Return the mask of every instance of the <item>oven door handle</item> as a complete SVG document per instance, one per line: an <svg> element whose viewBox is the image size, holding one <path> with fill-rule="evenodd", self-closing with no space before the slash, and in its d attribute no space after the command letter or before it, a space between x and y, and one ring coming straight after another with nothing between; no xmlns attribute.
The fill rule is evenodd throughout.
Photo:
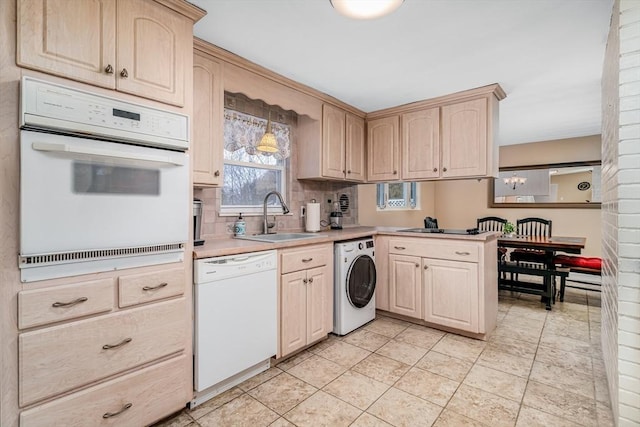
<svg viewBox="0 0 640 427"><path fill-rule="evenodd" d="M66 144L60 143L32 142L32 148L38 151L57 152L90 155L105 157L124 159L144 161L167 164L178 166L183 166L185 162L181 159L175 159L163 156L121 152L114 150L90 148L91 147L77 147Z"/></svg>

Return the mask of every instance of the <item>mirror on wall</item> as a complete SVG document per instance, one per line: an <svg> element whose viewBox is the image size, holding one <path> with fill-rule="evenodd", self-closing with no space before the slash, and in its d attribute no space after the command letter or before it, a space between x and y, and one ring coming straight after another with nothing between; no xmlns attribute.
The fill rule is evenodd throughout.
<svg viewBox="0 0 640 427"><path fill-rule="evenodd" d="M495 208L504 207L527 208L533 207L556 208L600 208L601 202L601 161L596 161L586 162L562 163L555 164L508 167L500 168L498 178L494 179L489 192L489 207Z"/></svg>

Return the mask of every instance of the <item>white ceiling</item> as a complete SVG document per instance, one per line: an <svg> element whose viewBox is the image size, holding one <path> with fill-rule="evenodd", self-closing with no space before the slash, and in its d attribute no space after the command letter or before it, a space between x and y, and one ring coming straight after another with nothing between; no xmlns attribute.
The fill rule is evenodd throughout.
<svg viewBox="0 0 640 427"><path fill-rule="evenodd" d="M506 145L599 134L601 125L600 86L604 54L613 0L408 0L393 14L376 20L364 21L351 20L338 14L327 0L189 0L209 13L194 26L196 36L294 80L314 88L367 112L499 82L508 96L500 104L500 145Z"/></svg>

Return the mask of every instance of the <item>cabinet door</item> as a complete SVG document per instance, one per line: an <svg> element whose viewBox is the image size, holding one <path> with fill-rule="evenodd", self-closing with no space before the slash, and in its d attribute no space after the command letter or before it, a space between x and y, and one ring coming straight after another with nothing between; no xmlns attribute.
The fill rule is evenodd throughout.
<svg viewBox="0 0 640 427"><path fill-rule="evenodd" d="M449 177L486 176L487 169L487 100L483 98L442 107L442 177Z"/></svg>
<svg viewBox="0 0 640 427"><path fill-rule="evenodd" d="M422 296L421 257L397 255L390 254L389 259L389 311L415 318L422 318Z"/></svg>
<svg viewBox="0 0 640 427"><path fill-rule="evenodd" d="M479 303L478 265L474 263L431 259L424 258L423 263L424 289L424 320L433 323L475 333L479 333L479 321L478 317Z"/></svg>
<svg viewBox="0 0 640 427"><path fill-rule="evenodd" d="M368 131L367 135L368 155L368 181L391 181L401 179L398 173L399 169L399 116L395 116L385 118L370 120L367 124Z"/></svg>
<svg viewBox="0 0 640 427"><path fill-rule="evenodd" d="M114 75L107 70L108 65L115 71L116 63L116 0L86 0L80 1L58 0L17 0L17 65L112 89L116 86Z"/></svg>
<svg viewBox="0 0 640 427"><path fill-rule="evenodd" d="M157 3L144 0L117 0L117 51L116 88L124 92L179 106L184 106L186 72L191 70L187 67L191 64L192 52L193 22L188 18Z"/></svg>
<svg viewBox="0 0 640 427"><path fill-rule="evenodd" d="M439 107L426 110L418 111L402 115L402 176L404 180L415 179L436 178L440 176L439 166L440 162L440 120Z"/></svg>
<svg viewBox="0 0 640 427"><path fill-rule="evenodd" d="M327 313L332 310L332 293L329 292L329 285L332 283L330 271L325 266L313 269L307 270L306 282L307 295L306 293L307 317L307 344L308 344L323 338L333 329L333 325L328 325Z"/></svg>
<svg viewBox="0 0 640 427"><path fill-rule="evenodd" d="M323 160L323 176L328 177L344 179L346 173L345 150L345 111L327 104L323 104L323 148L322 152Z"/></svg>
<svg viewBox="0 0 640 427"><path fill-rule="evenodd" d="M193 84L194 88L193 99L194 103L193 118L193 138L191 146L193 161L193 177L194 185L223 185L223 99L222 68L220 63L197 53L194 56L193 74L194 78Z"/></svg>
<svg viewBox="0 0 640 427"><path fill-rule="evenodd" d="M281 300L281 320L280 324L281 330L281 357L289 354L300 348L304 347L307 343L307 284L305 283L307 276L306 270L281 275L281 290L280 294Z"/></svg>
<svg viewBox="0 0 640 427"><path fill-rule="evenodd" d="M365 163L365 147L364 120L351 114L346 114L346 165L347 173L346 178L351 181L364 182L366 178Z"/></svg>

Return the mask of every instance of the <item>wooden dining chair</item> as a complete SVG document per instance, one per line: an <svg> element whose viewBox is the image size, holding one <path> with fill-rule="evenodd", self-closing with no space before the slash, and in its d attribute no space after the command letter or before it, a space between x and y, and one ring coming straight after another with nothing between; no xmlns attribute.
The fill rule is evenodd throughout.
<svg viewBox="0 0 640 427"><path fill-rule="evenodd" d="M503 232L505 224L509 221L506 219L498 217L490 216L489 217L477 218L477 228L481 231L492 231Z"/></svg>

